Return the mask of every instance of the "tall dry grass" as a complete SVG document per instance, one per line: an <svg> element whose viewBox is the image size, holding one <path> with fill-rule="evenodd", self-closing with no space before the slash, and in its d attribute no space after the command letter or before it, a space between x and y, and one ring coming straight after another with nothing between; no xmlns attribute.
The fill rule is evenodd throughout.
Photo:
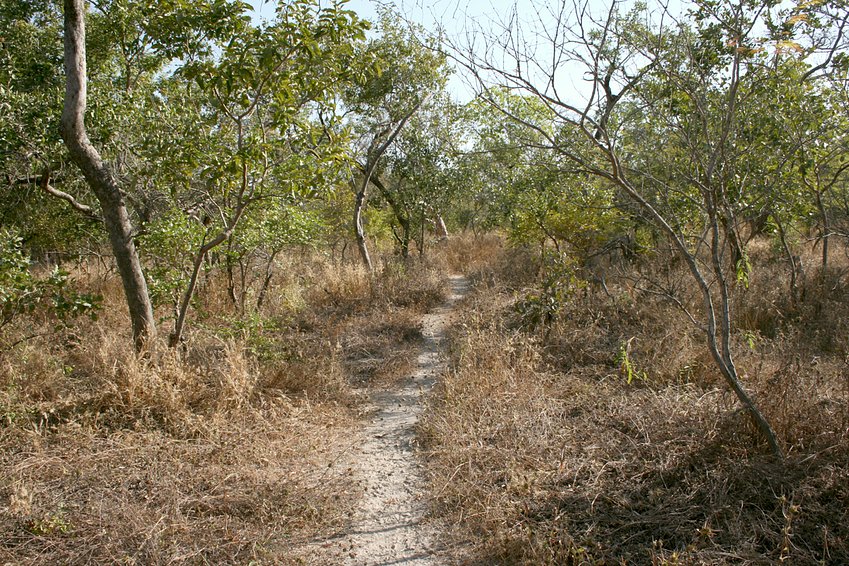
<svg viewBox="0 0 849 566"><path fill-rule="evenodd" d="M773 424L788 454L787 463L777 464L718 376L699 333L679 309L658 297L642 274L664 272L670 283L686 278L661 256L610 273L604 288L577 280L562 296L561 308L549 321L529 316L528 301L542 298L536 260L516 249L503 251L499 265L482 270L464 322L453 331L452 369L443 376L421 427L436 515L453 525L457 540L470 542L464 564L841 564L849 562L849 388L846 369L847 347L837 340L849 315L849 296L831 273L822 279L811 269L796 303L787 299L782 261L765 252L758 260L749 290L737 289L734 352L745 383Z"/></svg>
<svg viewBox="0 0 849 566"><path fill-rule="evenodd" d="M32 317L5 331L29 337L0 353L0 564L287 564L309 560L299 549L315 538L344 529L361 493L342 461L354 443L366 393L362 386L387 386L408 370L404 352L419 344L418 315L445 295L443 276L432 264L402 266L388 259L373 277L354 265L333 262L319 255L300 252L280 259L271 291L261 309L244 312L229 299L221 272L211 271L193 304L185 343L174 351L160 346L139 357L132 353L129 326L115 274L84 264L74 275L79 286L105 296L99 320L78 319L65 326L52 319ZM244 304L253 305L256 295L249 295ZM169 311L166 305L157 314L164 317ZM4 345L17 342L10 334Z"/></svg>

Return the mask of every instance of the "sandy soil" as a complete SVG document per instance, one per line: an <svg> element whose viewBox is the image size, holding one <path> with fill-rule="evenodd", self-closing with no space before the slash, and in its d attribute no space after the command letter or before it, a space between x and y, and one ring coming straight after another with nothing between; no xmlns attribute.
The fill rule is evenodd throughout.
<svg viewBox="0 0 849 566"><path fill-rule="evenodd" d="M415 427L422 409L422 400L445 368L442 343L456 303L468 291L468 282L463 276L450 276L452 292L445 304L423 317L422 328L424 343L418 358L415 372L393 389L374 392L371 398L373 409L371 420L349 454L347 463L363 487L364 495L348 532L317 544L313 563L342 564L361 566L394 565L402 564L419 566L440 564L437 528L426 521L426 503L423 499L424 486L415 446Z"/></svg>

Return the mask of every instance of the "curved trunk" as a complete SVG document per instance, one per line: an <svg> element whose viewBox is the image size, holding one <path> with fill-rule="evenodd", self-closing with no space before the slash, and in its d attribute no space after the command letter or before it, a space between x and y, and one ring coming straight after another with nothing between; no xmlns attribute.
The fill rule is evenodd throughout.
<svg viewBox="0 0 849 566"><path fill-rule="evenodd" d="M401 236L398 236L393 227L393 233L400 247L401 256L407 260L409 256L409 245L412 238L411 229L411 220L389 190L379 178L373 177L372 182L379 190L384 199L389 204L392 211L402 230Z"/></svg>
<svg viewBox="0 0 849 566"><path fill-rule="evenodd" d="M435 222L435 233L436 237L440 240L449 239L449 234L445 222L441 215L437 215Z"/></svg>
<svg viewBox="0 0 849 566"><path fill-rule="evenodd" d="M740 382L730 349L730 307L727 287L719 258L719 222L711 204L707 202L713 236L711 251L714 275L718 278L722 308L720 315L722 347L718 342L717 313L712 290L700 268L694 254L690 252L685 242L665 219L624 176L617 157L613 154L608 154L613 168L613 174L608 178L622 188L648 215L655 224L672 242L675 248L687 266L702 295L707 323L702 329L706 335L711 355L724 379L748 413L756 427L762 434L776 458L783 461L784 455L773 428Z"/></svg>
<svg viewBox="0 0 849 566"><path fill-rule="evenodd" d="M243 201L236 208L230 221L218 235L208 242L204 242L198 250L193 262L193 268L190 280L183 294L173 332L169 335L169 347L176 347L181 342L187 313L197 284L203 263L209 252L231 237L239 222L247 204ZM246 183L246 167L243 163L243 191ZM244 291L242 297L242 311L244 304Z"/></svg>
<svg viewBox="0 0 849 566"><path fill-rule="evenodd" d="M101 204L103 220L121 278L130 316L135 347L139 350L156 335L156 326L148 290L139 258L133 240L133 229L122 194L113 176L88 138L84 123L87 92L87 78L85 40L85 6L83 0L65 0L64 5L64 59L66 78L66 89L60 131L72 160L81 170L87 182Z"/></svg>
<svg viewBox="0 0 849 566"><path fill-rule="evenodd" d="M400 133L407 122L418 110L428 96L416 104L401 120L394 128L388 138L377 148L369 152L365 166L360 165L363 176L362 184L356 195L353 223L358 247L362 259L369 272L374 271L368 250L362 220L362 214L365 203L367 188L370 182L374 182L373 175L381 157Z"/></svg>
<svg viewBox="0 0 849 566"><path fill-rule="evenodd" d="M367 179L366 179L356 197L353 224L354 222L355 233L358 249L362 260L366 268L369 272L373 271L373 267L368 249L363 225L362 214L366 195Z"/></svg>

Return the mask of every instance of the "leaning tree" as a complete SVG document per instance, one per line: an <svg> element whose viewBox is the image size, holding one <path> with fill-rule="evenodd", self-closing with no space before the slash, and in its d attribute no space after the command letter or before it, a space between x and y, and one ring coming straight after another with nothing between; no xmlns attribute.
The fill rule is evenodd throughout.
<svg viewBox="0 0 849 566"><path fill-rule="evenodd" d="M709 352L723 378L744 407L776 456L783 457L781 446L771 426L741 381L732 350L732 292L736 282L745 280L749 267L739 230L757 179L739 175L746 159L756 156L744 128L760 109L750 94L758 83L767 79L784 58L800 58L793 33L806 20L797 11L764 1L730 0L693 2L688 20L675 17L664 6L653 12L641 6L623 14L621 2L614 1L602 12L591 2L577 0L537 9L536 14L519 14L515 8L502 24L470 36L471 42L448 42L448 54L474 77L480 97L510 119L535 132L539 145L571 172L603 180L637 206L643 216L670 242L678 257L683 261L701 298L699 311L685 312L705 335ZM505 89L540 101L548 111L543 122L514 112L498 94Z"/></svg>

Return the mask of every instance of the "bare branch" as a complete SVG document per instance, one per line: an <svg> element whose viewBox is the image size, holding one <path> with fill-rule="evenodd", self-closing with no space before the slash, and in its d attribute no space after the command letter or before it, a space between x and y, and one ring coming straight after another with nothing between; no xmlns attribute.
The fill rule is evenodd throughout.
<svg viewBox="0 0 849 566"><path fill-rule="evenodd" d="M68 202L70 206L82 214L91 221L98 223L102 223L103 219L89 206L77 201L73 195L55 188L50 183L50 178L49 173L45 173L39 180L39 187L46 193L52 196Z"/></svg>

